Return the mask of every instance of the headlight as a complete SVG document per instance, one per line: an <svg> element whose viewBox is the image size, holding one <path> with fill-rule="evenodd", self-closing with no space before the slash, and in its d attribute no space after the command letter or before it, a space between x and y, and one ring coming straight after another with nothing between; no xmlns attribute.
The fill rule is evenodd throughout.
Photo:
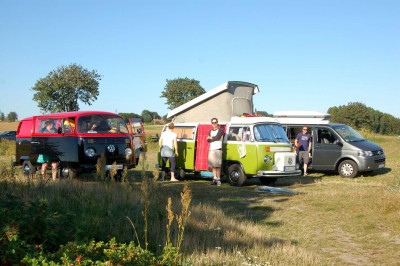
<svg viewBox="0 0 400 266"><path fill-rule="evenodd" d="M270 164L272 160L272 158L267 155L264 157L264 161L266 164Z"/></svg>
<svg viewBox="0 0 400 266"><path fill-rule="evenodd" d="M89 148L85 150L85 153L87 157L92 158L96 155L96 151L92 148Z"/></svg>
<svg viewBox="0 0 400 266"><path fill-rule="evenodd" d="M372 151L358 151L358 156L366 157L370 157L373 156L373 155Z"/></svg>
<svg viewBox="0 0 400 266"><path fill-rule="evenodd" d="M126 148L125 151L125 155L127 156L131 156L133 152L131 148Z"/></svg>

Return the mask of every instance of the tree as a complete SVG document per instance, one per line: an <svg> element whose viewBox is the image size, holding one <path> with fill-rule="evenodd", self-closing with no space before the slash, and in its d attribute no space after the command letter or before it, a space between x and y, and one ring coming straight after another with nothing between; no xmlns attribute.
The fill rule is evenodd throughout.
<svg viewBox="0 0 400 266"><path fill-rule="evenodd" d="M16 112L10 112L7 116L7 120L10 122L15 122L18 118L18 116Z"/></svg>
<svg viewBox="0 0 400 266"><path fill-rule="evenodd" d="M157 112L151 112L148 110L143 110L142 113L142 118L143 122L149 123L153 121L153 119L160 119L160 117Z"/></svg>
<svg viewBox="0 0 400 266"><path fill-rule="evenodd" d="M5 121L5 114L2 112L0 112L0 121Z"/></svg>
<svg viewBox="0 0 400 266"><path fill-rule="evenodd" d="M91 105L94 100L96 100L99 93L99 81L101 80L101 76L94 70L90 71L79 65L71 64L72 65L58 67L55 71L51 71L46 77L38 80L32 90L36 92L32 99L38 102L38 107L44 112L54 112L79 111L79 105L78 100L86 104Z"/></svg>
<svg viewBox="0 0 400 266"><path fill-rule="evenodd" d="M171 110L199 96L205 93L205 89L200 86L199 81L193 79L185 78L177 78L179 79L166 80L167 83L160 97L167 100L166 104L167 104L169 109Z"/></svg>

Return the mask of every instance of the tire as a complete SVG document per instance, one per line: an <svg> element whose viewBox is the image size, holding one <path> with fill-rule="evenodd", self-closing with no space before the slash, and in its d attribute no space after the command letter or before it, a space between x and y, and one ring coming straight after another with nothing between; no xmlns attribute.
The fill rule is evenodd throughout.
<svg viewBox="0 0 400 266"><path fill-rule="evenodd" d="M61 167L60 170L60 178L63 178L71 180L72 179L76 179L78 176L77 170L71 167Z"/></svg>
<svg viewBox="0 0 400 266"><path fill-rule="evenodd" d="M36 172L36 167L32 166L31 162L27 160L25 161L24 161L22 165L22 169L24 176L29 178L33 177L33 176Z"/></svg>
<svg viewBox="0 0 400 266"><path fill-rule="evenodd" d="M259 178L260 182L265 185L269 185L275 183L277 179L278 178Z"/></svg>
<svg viewBox="0 0 400 266"><path fill-rule="evenodd" d="M230 185L235 186L241 186L246 182L247 178L242 168L239 164L234 164L228 167L228 178Z"/></svg>
<svg viewBox="0 0 400 266"><path fill-rule="evenodd" d="M175 176L178 180L182 180L184 179L186 175L186 171L183 169L178 169L176 170L175 171Z"/></svg>
<svg viewBox="0 0 400 266"><path fill-rule="evenodd" d="M339 167L338 171L341 177L346 178L355 178L358 174L358 167L356 163L354 161L350 160L344 160L346 161L342 161L339 165Z"/></svg>

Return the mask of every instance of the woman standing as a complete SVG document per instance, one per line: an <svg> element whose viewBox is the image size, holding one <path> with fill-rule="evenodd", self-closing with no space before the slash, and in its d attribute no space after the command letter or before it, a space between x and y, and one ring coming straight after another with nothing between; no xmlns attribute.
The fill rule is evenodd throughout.
<svg viewBox="0 0 400 266"><path fill-rule="evenodd" d="M41 175L44 180L46 177L46 171L49 164L50 163L51 163L52 173L52 180L56 180L57 174L57 166L58 168L57 158L55 158L49 155L45 154L39 154L38 157L37 162L42 164L41 169ZM42 133L57 133L57 131L54 126L54 121L50 120L49 120L45 122L45 127L44 127L39 131Z"/></svg>
<svg viewBox="0 0 400 266"><path fill-rule="evenodd" d="M175 177L175 170L176 160L175 156L178 156L177 141L177 134L171 130L175 129L174 128L174 123L170 122L168 126L164 132L163 131L159 140L159 145L161 149L160 154L161 152L162 164L162 179L160 180L164 180L166 172L166 164L169 159L170 165L171 181L178 181Z"/></svg>

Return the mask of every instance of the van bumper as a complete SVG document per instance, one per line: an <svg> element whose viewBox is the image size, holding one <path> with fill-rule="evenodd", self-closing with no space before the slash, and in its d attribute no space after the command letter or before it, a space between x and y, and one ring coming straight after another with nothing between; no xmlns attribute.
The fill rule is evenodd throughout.
<svg viewBox="0 0 400 266"><path fill-rule="evenodd" d="M276 171L270 170L272 171L264 170L261 170L257 171L256 177L282 177L297 176L301 175L301 170L289 171Z"/></svg>
<svg viewBox="0 0 400 266"><path fill-rule="evenodd" d="M132 163L128 163L130 164L118 164L104 165L104 169L107 171L112 170L123 170L125 166L127 169L131 169L135 167L136 166ZM79 166L79 172L92 172L96 171L96 165L90 164L82 164L80 165Z"/></svg>
<svg viewBox="0 0 400 266"><path fill-rule="evenodd" d="M380 169L385 167L385 158L384 156L379 158L373 157L359 157L359 171L362 172L366 172L375 170Z"/></svg>

